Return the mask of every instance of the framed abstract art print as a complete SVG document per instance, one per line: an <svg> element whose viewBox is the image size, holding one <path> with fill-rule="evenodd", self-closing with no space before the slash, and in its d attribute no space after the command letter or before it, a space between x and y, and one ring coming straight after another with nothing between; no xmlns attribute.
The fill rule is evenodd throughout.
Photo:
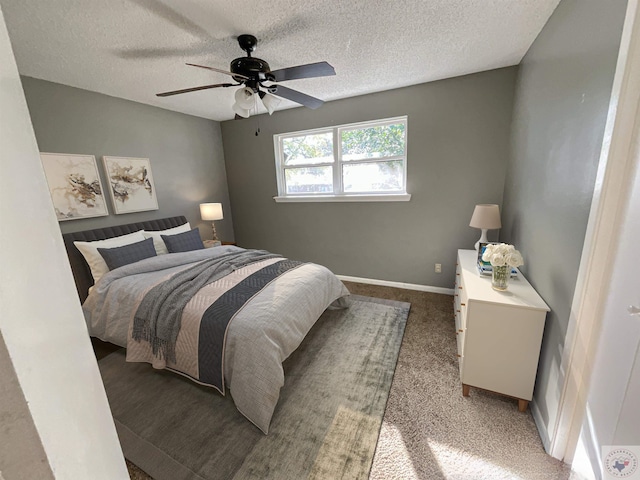
<svg viewBox="0 0 640 480"><path fill-rule="evenodd" d="M104 216L108 215L104 192L98 171L95 157L91 155L63 154L51 153L40 153L42 163L55 211L58 221L62 221L93 217Z"/></svg>
<svg viewBox="0 0 640 480"><path fill-rule="evenodd" d="M139 158L104 156L103 161L107 180L112 199L112 203L116 214L123 214L158 209L155 186L151 170L150 160L146 158Z"/></svg>

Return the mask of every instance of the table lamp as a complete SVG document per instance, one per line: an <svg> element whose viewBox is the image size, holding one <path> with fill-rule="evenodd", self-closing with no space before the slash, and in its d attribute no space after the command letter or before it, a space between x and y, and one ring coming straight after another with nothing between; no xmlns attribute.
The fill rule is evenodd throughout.
<svg viewBox="0 0 640 480"><path fill-rule="evenodd" d="M202 203L200 205L201 219L206 220L212 221L213 241L220 241L217 237L215 225L214 221L223 219L223 212L221 203Z"/></svg>
<svg viewBox="0 0 640 480"><path fill-rule="evenodd" d="M492 229L497 229L501 228L501 224L499 206L496 204L477 204L475 207L469 226L481 229L482 233L480 239L476 242L474 246L477 252L480 243L484 243L488 242L487 235L487 230Z"/></svg>

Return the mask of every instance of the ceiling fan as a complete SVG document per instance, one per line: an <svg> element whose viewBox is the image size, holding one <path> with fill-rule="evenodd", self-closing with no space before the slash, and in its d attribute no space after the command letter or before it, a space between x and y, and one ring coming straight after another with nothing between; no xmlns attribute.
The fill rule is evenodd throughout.
<svg viewBox="0 0 640 480"><path fill-rule="evenodd" d="M248 118L252 109L257 107L257 96L261 99L264 105L271 114L280 101L279 97L287 99L312 109L316 109L324 103L322 100L278 84L280 82L291 80L335 75L335 69L327 62L320 62L290 67L272 71L266 61L251 56L257 45L257 39L254 35L244 34L237 37L240 48L246 52L247 56L234 59L230 65L230 71L202 65L187 63L188 65L230 75L236 83L224 83L208 85L160 93L156 95L162 97L215 88L245 85L235 93L236 102L233 107L237 117Z"/></svg>

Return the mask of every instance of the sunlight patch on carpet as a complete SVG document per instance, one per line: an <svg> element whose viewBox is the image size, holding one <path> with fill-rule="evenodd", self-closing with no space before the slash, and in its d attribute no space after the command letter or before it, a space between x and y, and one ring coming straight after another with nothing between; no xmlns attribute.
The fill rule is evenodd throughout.
<svg viewBox="0 0 640 480"><path fill-rule="evenodd" d="M427 441L432 453L438 464L443 474L447 478L456 478L465 477L476 479L485 479L508 478L512 480L524 480L524 478L513 472L487 460L463 451L449 445L437 442L429 438Z"/></svg>
<svg viewBox="0 0 640 480"><path fill-rule="evenodd" d="M383 421L380 433L380 439L384 439L384 443L387 447L391 445L394 447L381 449L380 440L376 453L376 457L381 465L380 470L384 472L384 476L385 480L421 480L421 477L415 469L412 459L401 432L398 428L389 422Z"/></svg>

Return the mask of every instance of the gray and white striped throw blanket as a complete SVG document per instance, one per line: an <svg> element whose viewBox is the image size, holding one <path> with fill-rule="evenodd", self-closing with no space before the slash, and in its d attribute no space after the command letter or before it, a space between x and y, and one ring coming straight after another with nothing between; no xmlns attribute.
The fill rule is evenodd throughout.
<svg viewBox="0 0 640 480"><path fill-rule="evenodd" d="M175 362L175 343L180 329L182 313L186 305L201 288L248 264L263 260L274 258L281 258L281 256L258 250L247 250L239 252L230 252L217 257L207 259L174 275L168 279L149 290L140 303L135 315L132 336L137 341L146 341L151 344L153 353L160 358L166 357L170 361Z"/></svg>

